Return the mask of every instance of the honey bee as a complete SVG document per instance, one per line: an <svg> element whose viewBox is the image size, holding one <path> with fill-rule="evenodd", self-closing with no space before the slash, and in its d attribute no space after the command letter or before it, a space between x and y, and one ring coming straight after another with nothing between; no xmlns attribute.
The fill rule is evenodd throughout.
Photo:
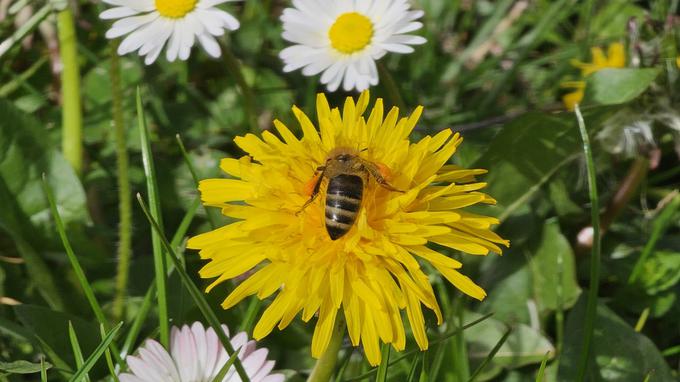
<svg viewBox="0 0 680 382"><path fill-rule="evenodd" d="M396 192L404 192L393 187L386 180L388 169L383 165L374 163L361 158L355 150L340 148L332 151L327 157L324 165L317 167L314 177L310 183L313 187L310 198L301 208L299 212L301 212L318 197L323 178L328 178L325 197L325 227L331 240L337 240L346 234L353 226L357 218L363 199L364 189L370 177L374 178L379 185L388 190Z"/></svg>

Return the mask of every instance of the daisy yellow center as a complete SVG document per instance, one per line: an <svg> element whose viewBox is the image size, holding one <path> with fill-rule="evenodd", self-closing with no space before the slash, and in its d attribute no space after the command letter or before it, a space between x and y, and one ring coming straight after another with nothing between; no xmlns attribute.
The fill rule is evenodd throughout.
<svg viewBox="0 0 680 382"><path fill-rule="evenodd" d="M370 42L373 36L373 26L371 21L365 16L356 12L345 13L338 17L334 24L331 27L329 31L329 37L333 48L343 53L350 54L364 49Z"/></svg>
<svg viewBox="0 0 680 382"><path fill-rule="evenodd" d="M182 18L187 14L195 9L198 0L155 0L155 6L160 15L169 18Z"/></svg>

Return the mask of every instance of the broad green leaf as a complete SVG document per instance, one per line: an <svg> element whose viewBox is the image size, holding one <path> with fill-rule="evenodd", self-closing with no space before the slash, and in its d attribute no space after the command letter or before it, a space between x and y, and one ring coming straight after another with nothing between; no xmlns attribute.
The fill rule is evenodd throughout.
<svg viewBox="0 0 680 382"><path fill-rule="evenodd" d="M42 189L41 178L44 173L55 194L56 204L66 223L87 220L84 191L74 171L62 156L44 140L45 132L37 120L21 111L5 100L0 100L0 207L0 227L10 235L17 249L25 261L30 278L42 296L52 308L62 310L64 305L50 270L39 253L40 237L53 237L55 232L51 219L48 202Z"/></svg>
<svg viewBox="0 0 680 382"><path fill-rule="evenodd" d="M53 229L48 204L41 185L41 177L44 172L54 192L57 206L65 224L75 221L83 221L88 219L84 191L78 178L68 163L56 149L50 147L45 137L45 131L36 119L20 111L7 101L0 100L0 185L7 190L8 195L0 195L1 205L16 204L20 212L35 225L43 228L45 233L51 233ZM10 220L7 216L8 210L4 208L0 214L0 226ZM14 200L3 200L10 197Z"/></svg>
<svg viewBox="0 0 680 382"><path fill-rule="evenodd" d="M590 102L603 105L612 105L621 104L632 100L641 94L648 88L658 75L659 71L653 68L636 69L632 68L624 68L620 69L603 69L587 77L587 81L584 103Z"/></svg>
<svg viewBox="0 0 680 382"><path fill-rule="evenodd" d="M28 361L22 360L10 362L4 362L0 361L0 371L5 373L14 374L29 374L36 373L40 372L42 367L40 363L33 363ZM44 368L48 369L52 367L52 365L46 362Z"/></svg>
<svg viewBox="0 0 680 382"><path fill-rule="evenodd" d="M535 329L523 324L513 324L512 331L495 355L477 377L478 381L488 380L499 373L504 369L513 369L532 364L540 364L548 352L554 354L555 349L549 340ZM465 337L468 342L469 348L468 354L473 370L481 363L494 348L507 331L508 326L501 321L491 318L465 331ZM466 321L478 318L479 314L471 312L466 312Z"/></svg>
<svg viewBox="0 0 680 382"><path fill-rule="evenodd" d="M489 169L489 174L484 176L484 181L490 184L485 191L499 202L493 209L502 221L528 202L531 198L552 175L580 153L579 148L578 130L572 115L557 116L538 113L529 113L507 125L497 134L482 157L475 163L473 167ZM484 207L488 214L489 207Z"/></svg>
<svg viewBox="0 0 680 382"><path fill-rule="evenodd" d="M576 301L581 291L576 279L576 274L574 256L570 243L562 233L557 220L553 219L545 221L540 242L530 263L532 270L535 298L540 311L555 310L560 306L564 309L571 307Z"/></svg>
<svg viewBox="0 0 680 382"><path fill-rule="evenodd" d="M633 382L642 381L653 370L653 381L674 381L670 370L654 343L642 334L635 332L633 328L604 304L598 304L589 364L589 381L594 382L614 381L621 382ZM581 297L568 316L566 325L564 351L559 363L558 380L563 381L570 381L575 380L578 362L582 348L586 299Z"/></svg>

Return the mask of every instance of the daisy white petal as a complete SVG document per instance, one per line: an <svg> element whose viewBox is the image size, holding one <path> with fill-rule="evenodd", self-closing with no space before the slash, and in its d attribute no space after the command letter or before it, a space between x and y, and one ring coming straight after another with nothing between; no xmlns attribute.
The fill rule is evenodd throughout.
<svg viewBox="0 0 680 382"><path fill-rule="evenodd" d="M121 55L136 51L145 58L147 66L157 59L164 47L167 48L165 55L168 61L189 59L192 47L198 42L211 57L219 57L221 53L218 42L208 36L222 36L225 30L233 31L239 28L239 22L233 15L215 7L221 4L236 0L103 0L113 7L100 13L100 18L117 20L106 33L106 37L111 39L126 36L117 51Z"/></svg>
<svg viewBox="0 0 680 382"><path fill-rule="evenodd" d="M358 1L336 0L293 0L293 7L283 10L281 18L283 25L282 37L293 45L281 51L279 55L284 63L284 71L288 72L301 69L304 76L321 75L320 81L327 86L328 91L336 91L342 84L343 90L364 90L379 83L374 61L379 59L388 52L401 53L410 53L414 51L412 45L420 45L427 41L422 37L407 34L421 28L423 23L415 21L423 16L423 12L411 10L407 0L364 0Z"/></svg>
<svg viewBox="0 0 680 382"><path fill-rule="evenodd" d="M130 371L119 375L118 379L122 382L206 382L213 381L230 357L226 350L219 341L216 332L211 328L206 329L200 322L195 322L191 326L185 325L181 328L175 327L171 328L170 352L153 340L147 340L137 351L137 355L126 357ZM245 332L240 332L230 340L235 349L239 349L238 357L251 381L283 382L285 377L281 374L271 374L275 362L267 360L268 350L264 348L257 349L256 341L249 341ZM237 382L242 381L232 365L222 381L227 382ZM223 331L228 336L230 331L223 325Z"/></svg>

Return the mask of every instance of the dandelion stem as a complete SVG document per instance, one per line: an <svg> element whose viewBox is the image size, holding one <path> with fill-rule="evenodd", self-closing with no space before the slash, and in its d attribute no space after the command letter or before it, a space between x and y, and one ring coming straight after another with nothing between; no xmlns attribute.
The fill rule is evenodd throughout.
<svg viewBox="0 0 680 382"><path fill-rule="evenodd" d="M338 359L338 355L344 338L345 324L344 318L337 316L335 324L330 342L325 352L317 361L307 381L308 382L329 382L332 376Z"/></svg>
<svg viewBox="0 0 680 382"><path fill-rule="evenodd" d="M117 253L118 263L115 288L115 295L113 303L113 312L114 320L118 321L122 318L124 311L124 300L126 295L131 254L132 230L131 232L132 219L130 185L128 170L128 164L126 132L123 115L123 102L121 84L121 73L119 57L115 50L119 42L115 41L111 44L110 71L110 77L112 97L112 112L116 143L117 173L119 208L119 240Z"/></svg>
<svg viewBox="0 0 680 382"><path fill-rule="evenodd" d="M591 148L588 135L583 117L577 104L574 111L575 111L582 140L586 159L589 188L589 194L591 206L591 222L593 229L593 244L591 253L590 276L590 283L587 301L584 332L583 337L583 346L579 364L577 381L584 381L589 359L590 347L594 329L594 324L596 317L596 313L599 284L601 245L599 206L598 194L596 182L596 172Z"/></svg>
<svg viewBox="0 0 680 382"><path fill-rule="evenodd" d="M391 102L401 110L405 110L405 104L403 99L400 93L397 85L394 79L389 71L386 67L382 62L377 62L380 77L387 92L390 98Z"/></svg>
<svg viewBox="0 0 680 382"><path fill-rule="evenodd" d="M60 11L57 16L59 48L63 68L61 74L62 100L62 150L64 155L79 176L82 172L82 118L81 107L80 82L77 47L77 40L74 23L74 18L71 9L67 6L64 10Z"/></svg>
<svg viewBox="0 0 680 382"><path fill-rule="evenodd" d="M248 84L243 74L242 66L236 57L232 53L230 49L225 44L221 44L225 65L235 80L242 93L244 110L249 127L252 133L258 131L257 115L255 107L256 102L252 88Z"/></svg>

